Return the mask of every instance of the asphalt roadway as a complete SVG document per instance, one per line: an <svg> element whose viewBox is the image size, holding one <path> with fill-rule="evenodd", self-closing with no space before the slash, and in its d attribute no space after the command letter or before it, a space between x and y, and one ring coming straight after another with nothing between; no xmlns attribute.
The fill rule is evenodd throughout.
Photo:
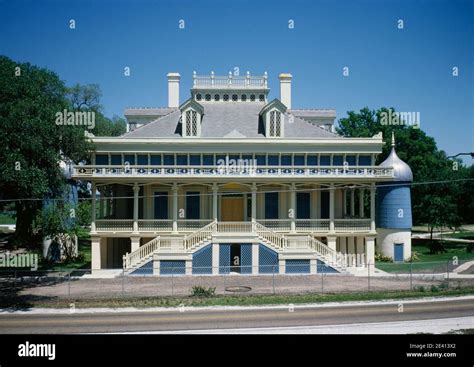
<svg viewBox="0 0 474 367"><path fill-rule="evenodd" d="M43 312L0 312L0 334L37 334L113 333L202 330L307 326L315 326L340 324L385 322L463 317L474 316L474 297L456 299L396 302L388 303L364 303L348 305L335 305L325 306L319 305L240 308L181 308L161 310L139 310L79 312L62 311L57 313L53 311Z"/></svg>

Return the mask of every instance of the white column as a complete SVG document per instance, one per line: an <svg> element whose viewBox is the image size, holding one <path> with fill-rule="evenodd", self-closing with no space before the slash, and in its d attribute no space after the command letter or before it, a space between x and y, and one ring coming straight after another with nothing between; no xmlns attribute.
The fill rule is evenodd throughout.
<svg viewBox="0 0 474 367"><path fill-rule="evenodd" d="M347 215L347 190L345 187L343 190L343 214L345 218Z"/></svg>
<svg viewBox="0 0 474 367"><path fill-rule="evenodd" d="M370 264L372 270L374 268L375 256L375 237L371 236L367 236L369 237L365 237L366 243L366 258L367 264Z"/></svg>
<svg viewBox="0 0 474 367"><path fill-rule="evenodd" d="M177 222L178 214L178 187L177 183L173 183L172 190L172 194L173 198L172 203L172 220L173 218L172 231L174 233L178 233L178 226Z"/></svg>
<svg viewBox="0 0 474 367"><path fill-rule="evenodd" d="M317 272L317 259L310 259L310 274L316 274Z"/></svg>
<svg viewBox="0 0 474 367"><path fill-rule="evenodd" d="M131 243L131 252L137 251L140 246L140 237L137 237L133 236L135 237L130 237Z"/></svg>
<svg viewBox="0 0 474 367"><path fill-rule="evenodd" d="M212 274L215 275L219 274L219 244L213 243L212 246Z"/></svg>
<svg viewBox="0 0 474 367"><path fill-rule="evenodd" d="M375 196L376 190L375 183L372 183L370 189L370 211L371 227L370 231L373 232L377 231L376 230L375 223Z"/></svg>
<svg viewBox="0 0 474 367"><path fill-rule="evenodd" d="M350 192L350 212L352 217L356 216L355 215L355 189L351 189Z"/></svg>
<svg viewBox="0 0 474 367"><path fill-rule="evenodd" d="M257 275L259 272L259 244L257 243L253 243L252 246L252 274Z"/></svg>
<svg viewBox="0 0 474 367"><path fill-rule="evenodd" d="M133 232L134 234L138 234L138 216L139 206L139 202L138 198L140 189L137 183L135 183L133 187L134 200L133 205Z"/></svg>
<svg viewBox="0 0 474 367"><path fill-rule="evenodd" d="M100 270L102 268L101 265L102 260L101 257L101 238L99 237L91 237L91 269L92 271L96 270Z"/></svg>
<svg viewBox="0 0 474 367"><path fill-rule="evenodd" d="M359 217L362 218L364 217L364 190L365 189L361 188L359 190Z"/></svg>
<svg viewBox="0 0 474 367"><path fill-rule="evenodd" d="M160 261L158 260L153 260L153 275L160 275Z"/></svg>
<svg viewBox="0 0 474 367"><path fill-rule="evenodd" d="M91 185L91 229L91 233L96 233L96 222L95 224L96 218L96 186L95 182L92 182Z"/></svg>
<svg viewBox="0 0 474 367"><path fill-rule="evenodd" d="M355 255L354 257L355 251L355 239L352 235L351 237L348 237L348 252L349 262L349 266L353 266L355 265L354 263Z"/></svg>
<svg viewBox="0 0 474 367"><path fill-rule="evenodd" d="M335 230L334 220L335 214L335 199L334 201L335 193L335 188L333 183L330 184L329 195L329 207L330 215L329 232L334 234Z"/></svg>
<svg viewBox="0 0 474 367"><path fill-rule="evenodd" d="M336 241L337 237L335 236L328 236L327 239L327 243L328 247L335 251L336 251Z"/></svg>
<svg viewBox="0 0 474 367"><path fill-rule="evenodd" d="M213 198L212 202L213 206L213 219L217 221L218 217L218 187L217 183L213 183L212 189L213 193Z"/></svg>
<svg viewBox="0 0 474 367"><path fill-rule="evenodd" d="M281 260L280 258L279 263L279 274L285 274L285 267L286 263L285 260Z"/></svg>
<svg viewBox="0 0 474 367"><path fill-rule="evenodd" d="M256 201L257 195L257 187L256 183L252 183L251 192L251 214L252 222L256 221L257 211L257 205Z"/></svg>
<svg viewBox="0 0 474 367"><path fill-rule="evenodd" d="M192 275L192 260L186 260L185 263L185 275Z"/></svg>
<svg viewBox="0 0 474 367"><path fill-rule="evenodd" d="M296 233L296 224L295 220L296 214L296 185L292 182L290 189L290 211L291 209L293 215L290 219L290 232L292 233Z"/></svg>
<svg viewBox="0 0 474 367"><path fill-rule="evenodd" d="M362 237L357 237L356 240L356 250L358 257L358 261L357 265L359 266L363 266L364 264L364 256L363 258L364 252L364 238Z"/></svg>

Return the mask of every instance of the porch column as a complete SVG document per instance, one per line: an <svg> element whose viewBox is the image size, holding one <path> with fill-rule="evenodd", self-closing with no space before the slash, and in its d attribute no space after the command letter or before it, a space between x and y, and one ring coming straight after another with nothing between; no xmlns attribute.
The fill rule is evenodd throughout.
<svg viewBox="0 0 474 367"><path fill-rule="evenodd" d="M359 217L362 218L364 217L364 189L362 188L360 189L359 190Z"/></svg>
<svg viewBox="0 0 474 367"><path fill-rule="evenodd" d="M257 208L256 203L257 191L257 187L256 183L252 183L251 192L251 216L252 222L255 222L256 220L256 216Z"/></svg>
<svg viewBox="0 0 474 367"><path fill-rule="evenodd" d="M138 237L132 236L134 237L130 237L131 243L131 252L137 251L140 246L140 237Z"/></svg>
<svg viewBox="0 0 474 367"><path fill-rule="evenodd" d="M366 243L366 263L371 266L372 270L374 268L375 258L375 237L373 236L367 236L369 237L365 237Z"/></svg>
<svg viewBox="0 0 474 367"><path fill-rule="evenodd" d="M172 203L172 221L173 219L172 228L172 233L178 233L178 226L177 222L178 214L178 187L177 183L173 183L172 190L172 194L173 198Z"/></svg>
<svg viewBox="0 0 474 367"><path fill-rule="evenodd" d="M329 227L329 232L334 234L335 230L335 226L334 222L335 216L335 199L334 201L335 193L335 188L333 183L330 184L329 195L329 214L330 218Z"/></svg>
<svg viewBox="0 0 474 367"><path fill-rule="evenodd" d="M292 215L290 218L290 232L292 233L296 233L296 224L295 220L296 214L296 185L292 182L290 189L290 210L292 211Z"/></svg>
<svg viewBox="0 0 474 367"><path fill-rule="evenodd" d="M375 196L376 190L375 183L371 183L370 192L370 211L371 227L370 231L373 232L377 231L376 230L375 221Z"/></svg>
<svg viewBox="0 0 474 367"><path fill-rule="evenodd" d="M211 248L212 250L212 274L214 275L218 275L219 273L219 256L220 258L219 249L220 251L219 244L217 243L213 243Z"/></svg>
<svg viewBox="0 0 474 367"><path fill-rule="evenodd" d="M353 266L356 264L354 263L355 257L355 238L352 236L347 238L348 244L348 251L347 249L348 257L348 264L349 266Z"/></svg>
<svg viewBox="0 0 474 367"><path fill-rule="evenodd" d="M350 191L351 195L350 202L350 209L351 217L354 217L355 215L355 190L353 187Z"/></svg>
<svg viewBox="0 0 474 367"><path fill-rule="evenodd" d="M95 182L92 182L91 185L91 229L91 233L96 233L96 222L95 224L96 218L96 186Z"/></svg>
<svg viewBox="0 0 474 367"><path fill-rule="evenodd" d="M218 218L218 187L217 183L213 183L212 189L213 193L213 201L212 199L213 207L213 218L216 222Z"/></svg>
<svg viewBox="0 0 474 367"><path fill-rule="evenodd" d="M343 190L343 211L344 219L347 215L347 190L345 187Z"/></svg>
<svg viewBox="0 0 474 367"><path fill-rule="evenodd" d="M101 269L101 262L102 264L101 255L101 238L99 237L91 237L91 269L92 271Z"/></svg>
<svg viewBox="0 0 474 367"><path fill-rule="evenodd" d="M140 188L136 182L133 187L134 200L133 205L133 232L131 233L137 234L139 233L138 228L138 221L139 201L138 199Z"/></svg>

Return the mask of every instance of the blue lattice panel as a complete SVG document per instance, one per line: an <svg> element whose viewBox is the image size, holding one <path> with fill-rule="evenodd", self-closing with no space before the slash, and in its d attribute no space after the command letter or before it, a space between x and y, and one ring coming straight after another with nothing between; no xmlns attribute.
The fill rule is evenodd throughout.
<svg viewBox="0 0 474 367"><path fill-rule="evenodd" d="M259 273L264 274L279 273L278 258L278 253L261 244L259 246Z"/></svg>
<svg viewBox="0 0 474 367"><path fill-rule="evenodd" d="M212 245L210 244L201 249L200 249L193 254L192 265L192 274L212 274Z"/></svg>
<svg viewBox="0 0 474 367"><path fill-rule="evenodd" d="M310 272L310 260L304 259L290 259L285 261L285 270L287 274L309 274Z"/></svg>
<svg viewBox="0 0 474 367"><path fill-rule="evenodd" d="M339 273L337 270L320 260L317 260L317 273Z"/></svg>
<svg viewBox="0 0 474 367"><path fill-rule="evenodd" d="M185 273L185 260L161 260L160 263L160 275L184 275Z"/></svg>
<svg viewBox="0 0 474 367"><path fill-rule="evenodd" d="M252 272L252 244L242 244L241 247L241 274L251 274Z"/></svg>
<svg viewBox="0 0 474 367"><path fill-rule="evenodd" d="M230 251L231 245L229 244L220 244L219 247L219 273L222 274L229 274L230 272Z"/></svg>
<svg viewBox="0 0 474 367"><path fill-rule="evenodd" d="M150 260L141 266L130 273L130 275L153 275L153 260Z"/></svg>

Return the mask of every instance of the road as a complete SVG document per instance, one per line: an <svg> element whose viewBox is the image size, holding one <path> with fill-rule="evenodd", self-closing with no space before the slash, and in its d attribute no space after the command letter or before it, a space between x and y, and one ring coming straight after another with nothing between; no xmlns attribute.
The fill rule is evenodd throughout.
<svg viewBox="0 0 474 367"><path fill-rule="evenodd" d="M356 303L349 305L324 305L239 308L211 308L187 309L106 311L88 312L81 311L73 312L64 311L59 313L50 312L0 313L0 333L42 334L69 333L105 333L179 331L221 329L226 330L244 328L265 328L306 327L331 325L392 322L400 322L410 320L428 320L467 317L474 317L474 297L465 297L439 300L366 303ZM473 328L474 324L465 326Z"/></svg>

